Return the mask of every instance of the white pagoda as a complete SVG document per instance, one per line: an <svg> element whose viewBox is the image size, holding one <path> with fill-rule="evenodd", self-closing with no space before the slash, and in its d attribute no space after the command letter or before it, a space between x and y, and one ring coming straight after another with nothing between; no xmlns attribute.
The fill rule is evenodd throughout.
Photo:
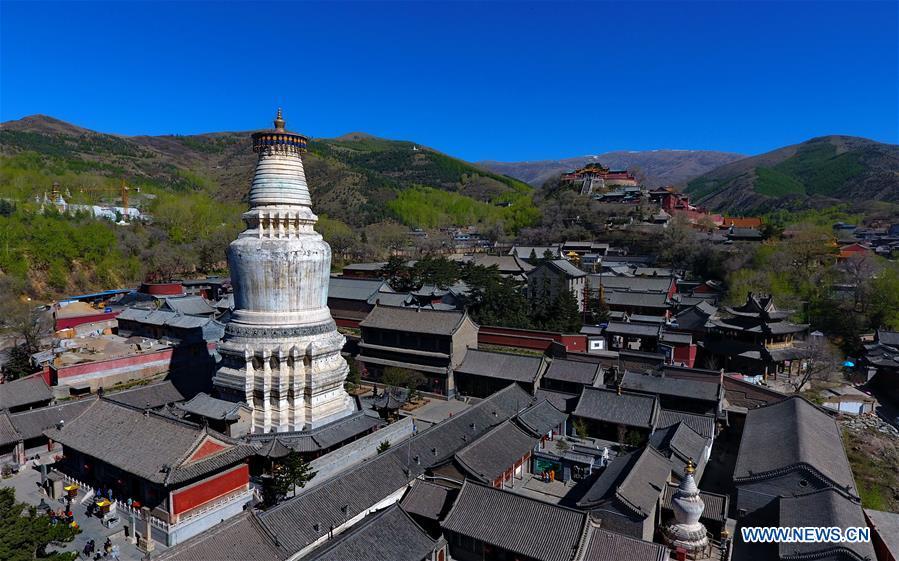
<svg viewBox="0 0 899 561"><path fill-rule="evenodd" d="M258 159L249 196L250 209L242 216L247 228L230 244L227 254L234 294L234 309L218 350L223 358L213 380L217 394L222 398L247 403L252 410L252 433L299 431L317 427L339 419L354 412L354 402L343 388L349 367L340 353L346 339L338 331L327 306L331 253L330 247L314 229L317 217L312 211L302 158L308 139L304 136L286 130L280 108L274 123L275 129L253 133L253 149Z"/></svg>
<svg viewBox="0 0 899 561"><path fill-rule="evenodd" d="M675 520L663 529L665 540L670 547L675 550L684 549L689 559L702 559L707 558L710 548L707 528L699 521L706 508L694 479L695 467L691 459L687 464L684 471L684 476L672 498L672 504Z"/></svg>

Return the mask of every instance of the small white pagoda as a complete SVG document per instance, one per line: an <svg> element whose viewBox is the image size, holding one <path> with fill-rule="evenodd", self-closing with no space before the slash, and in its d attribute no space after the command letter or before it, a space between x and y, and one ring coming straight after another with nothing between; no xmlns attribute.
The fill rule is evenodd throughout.
<svg viewBox="0 0 899 561"><path fill-rule="evenodd" d="M706 507L700 496L700 491L694 480L695 466L691 458L684 470L684 475L672 499L672 508L675 518L674 522L664 527L663 532L666 543L672 548L685 550L689 559L703 559L708 556L710 549L707 528L699 521Z"/></svg>

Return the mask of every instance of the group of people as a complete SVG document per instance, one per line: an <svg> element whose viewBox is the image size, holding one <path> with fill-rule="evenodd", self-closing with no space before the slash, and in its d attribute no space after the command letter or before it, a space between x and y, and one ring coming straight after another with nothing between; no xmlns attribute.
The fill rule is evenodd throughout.
<svg viewBox="0 0 899 561"><path fill-rule="evenodd" d="M118 545L113 545L108 537L103 545L102 552L96 550L96 545L94 539L89 540L85 545L82 551L86 559L98 560L107 557L111 557L115 560L118 561L119 557L119 549Z"/></svg>

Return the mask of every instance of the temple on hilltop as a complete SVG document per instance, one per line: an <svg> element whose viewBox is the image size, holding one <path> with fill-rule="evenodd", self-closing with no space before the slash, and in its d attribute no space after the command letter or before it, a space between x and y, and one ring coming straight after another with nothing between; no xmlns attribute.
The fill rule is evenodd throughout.
<svg viewBox="0 0 899 561"><path fill-rule="evenodd" d="M561 184L581 184L581 194L588 195L594 192L601 192L612 186L633 187L638 186L638 181L628 170L613 170L598 163L587 163L584 167L562 174L561 179Z"/></svg>
<svg viewBox="0 0 899 561"><path fill-rule="evenodd" d="M230 245L227 253L234 293L234 309L218 349L223 359L213 380L216 393L223 399L246 402L252 412L253 433L292 432L315 428L350 415L355 409L354 402L343 388L349 367L340 353L346 339L338 332L327 305L327 297L331 257L330 247L314 229L317 217L312 211L302 158L307 142L307 137L287 130L279 108L273 129L252 134L253 147L258 159L249 196L250 209L242 216L247 228Z"/></svg>
<svg viewBox="0 0 899 561"><path fill-rule="evenodd" d="M718 362L716 366L750 375L777 376L782 373L788 376L799 374L802 370L802 363L808 356L808 350L801 342L808 330L808 325L791 323L788 319L793 311L776 309L772 296L750 293L742 306L723 308L726 313L710 317L706 325L708 336L703 344L704 352Z"/></svg>

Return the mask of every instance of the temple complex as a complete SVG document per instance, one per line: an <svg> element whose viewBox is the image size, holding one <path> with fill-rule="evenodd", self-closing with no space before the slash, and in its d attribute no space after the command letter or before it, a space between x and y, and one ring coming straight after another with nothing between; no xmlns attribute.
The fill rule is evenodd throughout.
<svg viewBox="0 0 899 561"><path fill-rule="evenodd" d="M776 309L772 297L749 293L746 302L738 307L725 307L725 313L708 319L709 338L704 342L704 350L710 355L719 357L719 365L730 370L739 370L745 374L766 376L781 374L793 375L801 373L801 362L808 357L808 350L800 342L808 332L808 325L792 323L789 318L793 311Z"/></svg>
<svg viewBox="0 0 899 561"><path fill-rule="evenodd" d="M214 386L220 398L247 403L252 411L252 430L256 433L296 431L317 427L349 415L354 409L353 402L343 388L349 368L340 351L346 339L338 332L327 305L327 297L331 255L330 247L314 229L318 217L313 213L301 155L305 152L307 137L286 130L280 108L273 129L253 134L253 151L259 155L249 196L250 210L242 215L247 227L228 248L228 260L234 291L234 309L219 350L223 359L214 379Z"/></svg>
<svg viewBox="0 0 899 561"><path fill-rule="evenodd" d="M581 184L581 194L588 195L597 192L602 192L612 186L633 187L639 186L636 177L626 170L613 170L599 163L589 163L583 167L561 175L561 184Z"/></svg>

